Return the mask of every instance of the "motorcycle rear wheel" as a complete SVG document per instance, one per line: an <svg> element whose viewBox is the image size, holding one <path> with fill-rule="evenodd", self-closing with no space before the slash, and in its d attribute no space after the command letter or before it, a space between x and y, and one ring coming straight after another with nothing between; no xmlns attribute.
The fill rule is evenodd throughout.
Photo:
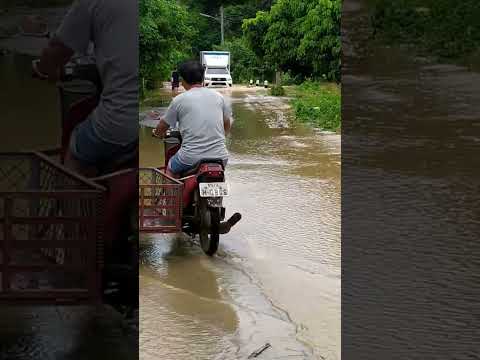
<svg viewBox="0 0 480 360"><path fill-rule="evenodd" d="M209 208L206 199L200 199L199 204L200 227L199 230L200 245L205 254L209 256L213 256L217 252L219 245L219 239L220 209L214 208Z"/></svg>

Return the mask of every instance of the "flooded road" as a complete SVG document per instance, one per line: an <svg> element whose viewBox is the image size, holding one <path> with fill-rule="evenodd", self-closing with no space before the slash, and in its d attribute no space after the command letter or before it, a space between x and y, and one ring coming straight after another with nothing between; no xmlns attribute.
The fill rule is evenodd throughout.
<svg viewBox="0 0 480 360"><path fill-rule="evenodd" d="M271 359L340 359L340 136L293 124L286 100L265 96L264 90L235 90L221 90L232 100L235 122L227 144L231 153L227 174L232 194L226 201L227 217L238 210L244 217L228 236L222 236L218 256L210 259L204 255L194 241L182 236L144 236L141 241L140 304L140 346L142 359L246 359L248 355L267 343L272 345L258 358ZM149 121L141 130L141 162L143 166L158 166L162 161L162 145L150 136Z"/></svg>
<svg viewBox="0 0 480 360"><path fill-rule="evenodd" d="M478 198L479 178L480 108L479 73L469 68L415 55L415 49L389 43L384 45L371 42L367 1L347 1L342 14L342 43L345 55L342 61L342 133L342 214L346 220L342 225L342 257L347 260L342 267L343 277L342 300L346 305L342 314L342 331L345 335L346 352L352 352L357 358L376 359L437 358L476 357L469 346L473 327L470 322L478 297L470 295L475 281L471 280L472 264L478 264L479 245ZM453 346L447 339L451 334L456 334ZM448 335L442 333L448 324Z"/></svg>

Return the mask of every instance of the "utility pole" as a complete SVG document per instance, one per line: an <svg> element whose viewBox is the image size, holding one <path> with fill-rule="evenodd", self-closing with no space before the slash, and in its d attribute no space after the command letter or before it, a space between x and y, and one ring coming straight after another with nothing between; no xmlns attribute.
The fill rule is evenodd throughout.
<svg viewBox="0 0 480 360"><path fill-rule="evenodd" d="M220 10L220 18L209 15L208 14L200 13L201 16L211 18L219 22L220 22L221 28L221 45L224 45L224 9L223 5L221 5Z"/></svg>
<svg viewBox="0 0 480 360"><path fill-rule="evenodd" d="M224 10L223 3L220 8L220 14L221 32L221 44L223 47L224 43Z"/></svg>

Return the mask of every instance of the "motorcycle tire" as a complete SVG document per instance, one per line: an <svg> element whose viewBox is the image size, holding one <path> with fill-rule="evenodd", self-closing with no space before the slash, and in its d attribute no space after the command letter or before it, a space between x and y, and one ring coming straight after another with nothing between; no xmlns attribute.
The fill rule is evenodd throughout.
<svg viewBox="0 0 480 360"><path fill-rule="evenodd" d="M199 233L200 243L201 247L205 254L209 256L213 256L217 252L219 245L219 239L220 209L214 208L209 208L206 199L200 197L199 204L199 212L200 222Z"/></svg>

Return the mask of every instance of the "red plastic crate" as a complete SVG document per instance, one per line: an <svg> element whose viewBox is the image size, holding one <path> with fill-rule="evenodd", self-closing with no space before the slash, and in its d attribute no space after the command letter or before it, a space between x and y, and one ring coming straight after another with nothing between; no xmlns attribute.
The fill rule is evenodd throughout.
<svg viewBox="0 0 480 360"><path fill-rule="evenodd" d="M163 169L149 168L141 168L139 171L139 228L140 232L153 233L172 233L181 232L182 228L182 196L183 184L179 181L168 176L164 173Z"/></svg>
<svg viewBox="0 0 480 360"><path fill-rule="evenodd" d="M14 304L29 303L62 303L66 304L89 303L101 301L101 272L103 265L103 225L105 202L105 188L71 172L41 153L0 153L0 301Z"/></svg>

